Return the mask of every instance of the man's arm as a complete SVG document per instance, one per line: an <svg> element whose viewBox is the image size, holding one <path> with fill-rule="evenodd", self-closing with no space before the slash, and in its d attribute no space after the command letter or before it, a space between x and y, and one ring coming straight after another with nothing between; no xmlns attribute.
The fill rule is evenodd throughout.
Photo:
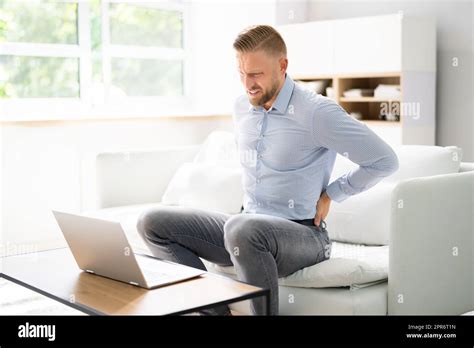
<svg viewBox="0 0 474 348"><path fill-rule="evenodd" d="M398 170L398 159L392 148L363 123L356 120L348 115L343 108L328 98L321 99L315 111L313 122L313 132L315 143L320 146L333 150L346 157L360 166L343 175L328 185L326 192L330 199L340 203L351 196L362 192L370 188L386 177Z"/></svg>

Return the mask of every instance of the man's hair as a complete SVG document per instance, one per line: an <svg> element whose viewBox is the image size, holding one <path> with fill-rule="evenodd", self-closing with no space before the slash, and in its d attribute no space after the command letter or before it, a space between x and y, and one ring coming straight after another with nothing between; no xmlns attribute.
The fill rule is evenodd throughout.
<svg viewBox="0 0 474 348"><path fill-rule="evenodd" d="M249 27L240 32L233 44L234 49L240 52L244 53L262 50L272 55L277 56L282 55L286 57L287 51L285 42L279 33L272 27L268 25L258 25Z"/></svg>

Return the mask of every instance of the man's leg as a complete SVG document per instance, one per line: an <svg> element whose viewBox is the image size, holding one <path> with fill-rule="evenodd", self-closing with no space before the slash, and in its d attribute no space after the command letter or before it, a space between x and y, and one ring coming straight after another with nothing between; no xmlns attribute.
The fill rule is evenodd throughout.
<svg viewBox="0 0 474 348"><path fill-rule="evenodd" d="M316 226L307 226L281 218L266 215L254 214L241 214L229 218L224 225L224 242L238 275L239 279L253 285L270 289L271 302L270 307L270 314L278 315L278 278L286 276L300 269L316 264L329 258L331 244L327 231ZM259 315L265 314L265 300L260 298L252 300L252 312Z"/></svg>
<svg viewBox="0 0 474 348"><path fill-rule="evenodd" d="M159 258L175 262L196 268L207 270L200 257L220 265L227 266L232 265L229 255L224 246L223 237L223 226L229 216L225 214L183 207L168 207L164 206L146 211L140 216L137 222L137 230L144 239L153 255ZM229 315L230 311L227 306L220 306L211 310L201 311L209 315Z"/></svg>
<svg viewBox="0 0 474 348"><path fill-rule="evenodd" d="M224 232L223 227L229 215L216 212L211 212L185 207L165 206L144 211L137 221L137 230L145 241L153 255L160 258L204 270L206 269L199 256L216 264L228 266L232 264L229 255L224 246L223 236Z"/></svg>

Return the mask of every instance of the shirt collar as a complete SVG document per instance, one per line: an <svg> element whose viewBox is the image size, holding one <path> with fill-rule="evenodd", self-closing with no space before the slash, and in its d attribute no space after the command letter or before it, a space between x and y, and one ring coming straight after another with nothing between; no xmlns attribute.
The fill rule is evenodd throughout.
<svg viewBox="0 0 474 348"><path fill-rule="evenodd" d="M285 114L289 104L294 87L294 82L288 74L286 74L285 81L283 85L269 111L277 111L281 114ZM249 111L256 110L258 109L250 104ZM263 107L258 107L261 108Z"/></svg>

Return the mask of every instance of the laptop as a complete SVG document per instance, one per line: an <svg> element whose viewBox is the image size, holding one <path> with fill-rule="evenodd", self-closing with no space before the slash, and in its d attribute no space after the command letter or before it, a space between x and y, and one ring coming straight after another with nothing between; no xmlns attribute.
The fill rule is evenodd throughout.
<svg viewBox="0 0 474 348"><path fill-rule="evenodd" d="M197 277L205 273L205 271L140 254L134 254L120 223L115 221L111 221L79 215L56 211L52 210L55 218L65 238L80 269L87 272L127 283L147 289L151 289Z"/></svg>

